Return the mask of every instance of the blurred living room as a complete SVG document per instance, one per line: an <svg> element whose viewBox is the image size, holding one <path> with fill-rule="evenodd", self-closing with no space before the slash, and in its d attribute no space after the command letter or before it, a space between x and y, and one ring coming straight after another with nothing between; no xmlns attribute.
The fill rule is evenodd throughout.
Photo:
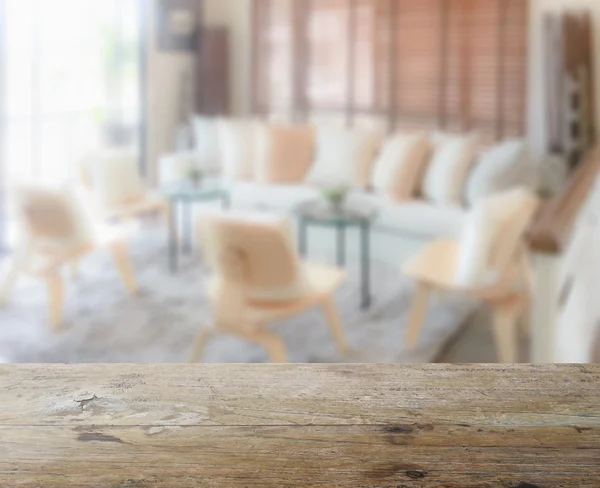
<svg viewBox="0 0 600 488"><path fill-rule="evenodd" d="M0 0L0 363L443 363L594 362L600 359L600 268L598 230L600 151L596 145L600 100L596 91L600 77L600 1L589 0Z"/></svg>

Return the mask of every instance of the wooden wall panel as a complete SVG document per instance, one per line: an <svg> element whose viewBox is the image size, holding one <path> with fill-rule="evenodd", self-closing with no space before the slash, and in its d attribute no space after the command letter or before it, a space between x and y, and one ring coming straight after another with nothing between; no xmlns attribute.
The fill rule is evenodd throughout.
<svg viewBox="0 0 600 488"><path fill-rule="evenodd" d="M230 113L230 88L229 59L230 51L228 30L224 27L212 27L203 29L200 42L200 52L198 58L198 71L196 93L196 109L199 114L212 116L226 115Z"/></svg>

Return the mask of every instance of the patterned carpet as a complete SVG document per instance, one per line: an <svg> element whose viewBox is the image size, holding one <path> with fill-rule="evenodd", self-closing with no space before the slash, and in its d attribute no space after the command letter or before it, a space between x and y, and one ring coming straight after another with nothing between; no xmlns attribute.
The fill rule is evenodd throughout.
<svg viewBox="0 0 600 488"><path fill-rule="evenodd" d="M210 309L203 292L209 274L199 255L184 257L179 274L170 274L167 265L166 238L163 231L147 229L130 246L141 289L139 297L129 297L124 291L116 271L108 255L102 252L91 256L81 263L81 275L77 280L68 279L66 298L66 326L63 332L56 335L50 332L47 316L47 303L45 289L40 282L26 277L19 282L10 305L0 309L0 357L4 362L27 363L179 363L187 361L199 328L210 323ZM375 301L371 310L364 312L359 309L359 287L357 270L349 269L349 278L336 297L348 341L353 351L349 356L343 357L337 352L321 314L315 310L273 326L273 330L283 336L289 349L289 361L299 363L381 363L400 362L419 363L435 361L447 342L457 333L476 309L476 304L454 295L431 304L427 324L418 347L408 351L404 346L405 323L413 286L403 280L397 270L374 261L372 268ZM261 348L233 337L222 336L213 340L208 347L205 361L213 363L254 363L267 361L266 352Z"/></svg>

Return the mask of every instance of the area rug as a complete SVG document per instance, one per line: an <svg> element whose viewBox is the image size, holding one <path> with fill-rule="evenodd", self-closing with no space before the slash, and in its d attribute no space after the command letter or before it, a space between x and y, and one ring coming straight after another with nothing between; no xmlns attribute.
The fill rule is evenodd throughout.
<svg viewBox="0 0 600 488"><path fill-rule="evenodd" d="M45 289L39 281L23 278L17 285L10 305L0 308L0 357L2 361L16 363L179 363L188 361L195 338L200 328L211 323L211 309L205 297L205 286L210 273L199 252L183 257L178 274L169 273L165 232L148 228L131 245L131 252L141 289L139 296L131 297L125 293L110 257L104 253L91 256L82 262L79 278L67 280L65 330L58 335L50 332ZM446 344L463 326L476 308L476 304L458 296L449 296L442 300L431 303L426 326L417 347L408 350L404 343L407 314L414 286L402 278L397 269L376 261L372 264L374 301L372 308L366 312L360 309L358 270L350 267L348 279L336 297L347 339L352 350L346 357L338 353L321 314L316 309L272 326L286 341L291 363L422 363L434 361ZM269 361L265 351L260 347L231 336L219 336L209 343L204 361L212 363L260 363ZM327 260L330 256L319 256L319 260Z"/></svg>

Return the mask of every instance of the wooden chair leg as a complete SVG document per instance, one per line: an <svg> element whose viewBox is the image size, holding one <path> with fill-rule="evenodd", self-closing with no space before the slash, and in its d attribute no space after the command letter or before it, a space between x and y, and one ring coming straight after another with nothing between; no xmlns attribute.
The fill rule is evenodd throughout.
<svg viewBox="0 0 600 488"><path fill-rule="evenodd" d="M322 306L329 327L339 350L343 354L347 354L349 350L344 334L342 325L336 305L333 301L332 297L329 297L323 301Z"/></svg>
<svg viewBox="0 0 600 488"><path fill-rule="evenodd" d="M124 283L129 293L133 295L138 292L138 287L133 267L124 243L115 243L111 245L111 249L115 263L120 273Z"/></svg>
<svg viewBox="0 0 600 488"><path fill-rule="evenodd" d="M247 336L248 339L265 347L268 351L271 362L276 363L287 363L287 350L284 341L278 336L272 333L261 330Z"/></svg>
<svg viewBox="0 0 600 488"><path fill-rule="evenodd" d="M189 363L202 362L204 354L205 349L208 342L212 339L216 332L214 327L202 329L199 333L194 345L193 351L189 360Z"/></svg>
<svg viewBox="0 0 600 488"><path fill-rule="evenodd" d="M518 362L518 335L517 331L518 325L518 319L521 309L520 305L513 302L495 304L493 312L494 331L496 346L498 352L499 362L512 364Z"/></svg>
<svg viewBox="0 0 600 488"><path fill-rule="evenodd" d="M530 318L529 314L525 313L521 313L516 319L518 324L517 326L520 338L525 339L529 339L531 336L531 327ZM530 308L528 306L524 308L527 310Z"/></svg>
<svg viewBox="0 0 600 488"><path fill-rule="evenodd" d="M62 329L64 316L64 283L62 277L57 273L46 278L49 299L50 319L54 332L57 333Z"/></svg>
<svg viewBox="0 0 600 488"><path fill-rule="evenodd" d="M431 291L426 285L419 283L416 288L408 318L408 325L406 339L407 345L411 348L416 346L423 326L426 319L429 298Z"/></svg>
<svg viewBox="0 0 600 488"><path fill-rule="evenodd" d="M69 266L70 270L71 279L75 280L79 278L79 263L76 261L72 261Z"/></svg>

